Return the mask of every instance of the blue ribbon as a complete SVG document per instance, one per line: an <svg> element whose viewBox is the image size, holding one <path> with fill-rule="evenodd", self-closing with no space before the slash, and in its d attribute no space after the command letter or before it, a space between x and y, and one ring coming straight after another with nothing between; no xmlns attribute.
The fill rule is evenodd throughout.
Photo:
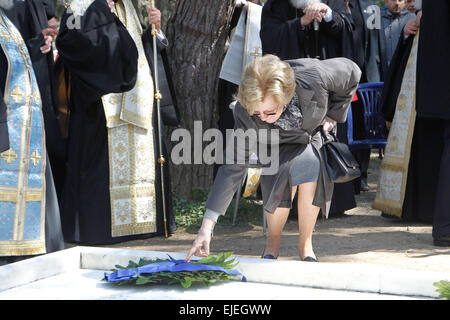
<svg viewBox="0 0 450 320"><path fill-rule="evenodd" d="M121 269L114 272L110 273L105 272L104 276L106 281L111 282L115 282L126 281L138 278L139 275L143 274L147 274L163 272L171 272L194 271L220 271L230 275L242 276L242 282L246 282L248 280L240 272L234 269L228 270L218 266L209 265L205 264L193 264L189 262L185 262L184 260L177 260L173 259L170 255L168 255L171 261L157 262L148 264L141 267L128 269ZM193 260L194 262L199 260Z"/></svg>

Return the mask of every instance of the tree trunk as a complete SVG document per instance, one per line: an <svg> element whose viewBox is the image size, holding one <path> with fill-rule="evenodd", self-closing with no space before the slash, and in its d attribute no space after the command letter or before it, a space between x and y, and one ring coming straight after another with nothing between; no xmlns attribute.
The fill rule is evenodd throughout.
<svg viewBox="0 0 450 320"><path fill-rule="evenodd" d="M192 139L192 155L191 164L171 165L171 169L173 189L177 195L190 196L193 188L207 188L211 186L213 181L213 166L204 164L194 164L194 121L198 120L202 122L203 131L210 128L217 128L217 118L218 100L217 95L219 75L223 57L228 25L234 8L234 0L178 0L175 5L173 14L168 23L167 29L167 35L170 44L168 50L170 65L178 102L182 127L190 132ZM171 132L174 130L170 130L167 137L170 151L177 142L170 142Z"/></svg>
<svg viewBox="0 0 450 320"><path fill-rule="evenodd" d="M155 2L156 6L161 12L161 21L162 29L165 33L167 27L167 23L170 17L174 7L176 0L156 0Z"/></svg>

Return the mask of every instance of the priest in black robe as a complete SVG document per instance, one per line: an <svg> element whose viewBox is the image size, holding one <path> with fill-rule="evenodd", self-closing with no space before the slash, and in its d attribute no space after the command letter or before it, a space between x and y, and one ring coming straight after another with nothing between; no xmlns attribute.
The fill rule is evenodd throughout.
<svg viewBox="0 0 450 320"><path fill-rule="evenodd" d="M66 143L62 136L59 120L57 89L57 79L55 76L55 69L54 56L51 44L57 32L58 29L48 24L56 22L55 6L53 0L36 0L32 1L26 1L30 14L28 21L29 29L25 31L28 47L40 90L43 107L42 108L45 126L47 150L52 169L58 199L60 199L65 176L65 155ZM47 48L44 55L40 46L43 40Z"/></svg>
<svg viewBox="0 0 450 320"><path fill-rule="evenodd" d="M142 52L139 56L138 51L148 47L138 37L139 20L130 0L109 1L108 0L87 1L72 1L62 19L56 43L60 58L70 75L70 123L68 141L67 174L61 204L64 237L67 241L94 244L114 243L165 234L164 214L162 196L165 196L167 228L167 234L172 233L176 228L173 213L168 166L164 164L164 193L161 187L159 156L158 124L152 92L155 88L138 78L139 70L149 70L141 76L152 82L152 75L146 57L154 54ZM121 114L106 115L107 106L118 104L122 101L131 108L137 106L141 100L151 98L143 117L147 117L152 113L151 119L144 118L145 122L136 126L123 122L123 116L132 113L128 108ZM137 146L127 142L114 143L111 135L131 126L127 134L135 141L143 137L153 137ZM142 87L149 89L145 95L131 97L124 95ZM127 161L138 161L144 163L139 168L133 162L131 167L120 167ZM136 178L141 173L145 174L150 170L154 170L152 177ZM113 189L113 183L129 185L122 189ZM154 154L152 160L140 159L150 153ZM130 178L122 169L133 171L134 176ZM141 182L146 184L141 188L134 187ZM116 153L123 158L115 159ZM124 213L134 210L128 216ZM137 123L141 119L135 116ZM144 35L151 30L144 30Z"/></svg>
<svg viewBox="0 0 450 320"><path fill-rule="evenodd" d="M325 59L343 56L343 34L348 32L349 24L345 19L344 13L346 9L344 1L331 0L323 2L331 9L331 15L322 19L318 24L311 21L306 25L302 25L302 19L305 15L303 10L310 1L282 0L269 0L263 8L260 32L263 54L275 54L283 60L302 58L314 58ZM334 192L328 217L342 217L345 211L355 208L356 204L353 187L353 182L334 184ZM346 142L346 127L338 123L338 136L341 141ZM290 214L295 212L296 200Z"/></svg>
<svg viewBox="0 0 450 320"><path fill-rule="evenodd" d="M51 112L53 107L52 82L48 62L54 60L48 45L52 41L47 39L42 30L48 27L48 20L53 16L51 3L44 0L30 1L9 0L0 2L0 8L19 31L27 48L39 89L46 134L46 140L47 162L45 170L45 181L46 185L45 196L45 224L44 228L45 236L45 252L49 253L64 249L64 242L61 228L60 213L54 181L54 174L50 154L53 146L51 134L52 130L47 131L47 124L52 125L47 120L52 118ZM4 51L0 49L0 145L4 146L0 149L1 153L6 145L9 149L9 136L6 128L2 127L6 123L7 117L6 106L3 95L9 70L7 58ZM0 264L9 263L32 257L34 255L13 255L0 258Z"/></svg>
<svg viewBox="0 0 450 320"><path fill-rule="evenodd" d="M399 217L405 221L419 222L433 224L433 229L432 233L435 245L444 246L450 246L450 203L449 198L450 188L450 97L446 77L450 71L450 62L446 53L450 50L450 38L449 29L450 7L447 1L424 1L420 25L414 33L419 33L417 58L416 103L415 107L417 112L414 125L404 198L399 210L394 210L385 206L384 211L388 214ZM399 97L403 80L413 45L414 35L410 35L406 38L402 33L387 74L382 96L382 111L387 122L390 126L400 103ZM408 24L415 24L411 20Z"/></svg>
<svg viewBox="0 0 450 320"><path fill-rule="evenodd" d="M350 23L351 31L343 33L343 56L349 58L359 66L362 71L361 83L382 81L383 77L382 73L381 60L380 33L376 25L376 19L374 19L374 11L370 9L375 7L373 0L345 0L347 8L345 12L346 21ZM367 183L371 149L362 149L354 150L353 153L360 166L361 174L362 177L354 180L355 193L358 194L362 191L369 191L370 189ZM365 139L364 112L361 96L357 101L352 102L353 124L353 136L355 140Z"/></svg>

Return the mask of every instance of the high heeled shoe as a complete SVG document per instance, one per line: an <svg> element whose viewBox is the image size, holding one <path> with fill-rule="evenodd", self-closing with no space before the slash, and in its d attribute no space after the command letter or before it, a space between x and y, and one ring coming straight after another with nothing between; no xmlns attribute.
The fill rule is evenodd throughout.
<svg viewBox="0 0 450 320"><path fill-rule="evenodd" d="M314 258L310 256L305 257L302 261L309 262L319 262L318 259Z"/></svg>
<svg viewBox="0 0 450 320"><path fill-rule="evenodd" d="M277 257L276 257L271 254L265 254L265 251L266 247L264 247L263 252L261 256L261 259L277 259Z"/></svg>

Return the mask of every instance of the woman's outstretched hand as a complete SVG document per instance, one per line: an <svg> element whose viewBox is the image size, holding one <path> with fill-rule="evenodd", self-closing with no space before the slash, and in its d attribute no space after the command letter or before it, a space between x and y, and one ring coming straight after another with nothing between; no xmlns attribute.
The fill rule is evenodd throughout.
<svg viewBox="0 0 450 320"><path fill-rule="evenodd" d="M210 253L210 244L214 227L215 225L215 221L208 218L204 218L201 227L198 232L197 236L185 260L187 262L189 262L193 255L201 257L207 257Z"/></svg>

